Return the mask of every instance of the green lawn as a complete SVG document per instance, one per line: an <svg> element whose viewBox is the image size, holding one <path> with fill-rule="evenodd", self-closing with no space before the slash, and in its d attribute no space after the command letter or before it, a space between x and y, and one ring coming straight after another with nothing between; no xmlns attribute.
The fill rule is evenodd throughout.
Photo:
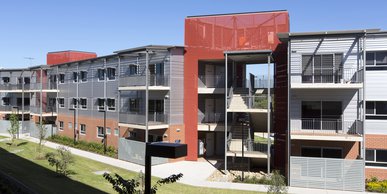
<svg viewBox="0 0 387 194"><path fill-rule="evenodd" d="M0 136L0 139L8 138L7 137L3 136Z"/></svg>
<svg viewBox="0 0 387 194"><path fill-rule="evenodd" d="M262 137L258 136L254 136L254 142L259 143L267 144L267 138Z"/></svg>
<svg viewBox="0 0 387 194"><path fill-rule="evenodd" d="M75 155L75 163L70 169L76 173L66 177L58 177L54 171L54 167L49 166L47 160L36 160L36 152L37 144L25 141L18 140L15 142L19 145L11 147L4 142L0 142L0 170L10 175L22 182L39 193L91 193L95 194L102 193L115 193L112 189L110 184L100 175L97 175L92 172L104 170L109 171L113 173L117 173L126 178L130 178L136 176L136 173L101 163L81 157ZM229 190L194 187L178 183L160 186L158 193L171 193L169 194L185 193L189 194L198 193L231 194L252 193L258 193L256 192L252 192ZM44 148L44 152L55 151L52 149L48 148Z"/></svg>

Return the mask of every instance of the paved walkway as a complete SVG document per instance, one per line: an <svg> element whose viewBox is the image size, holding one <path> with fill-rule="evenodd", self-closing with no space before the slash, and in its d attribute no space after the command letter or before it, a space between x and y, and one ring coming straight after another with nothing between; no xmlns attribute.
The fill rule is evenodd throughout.
<svg viewBox="0 0 387 194"><path fill-rule="evenodd" d="M202 187L226 189L230 189L250 191L257 191L266 192L267 190L266 186L262 185L224 182L214 182L205 180L217 169L213 165L208 162L200 162L183 161L179 162L163 164L152 167L152 175L157 177L164 178L172 174L181 173L185 176L178 182L189 185ZM117 167L136 172L145 171L143 166L120 160L85 151L69 147L68 147L73 154L88 158L93 160L111 165ZM303 188L289 187L289 193L308 194L306 193L321 194L359 194L359 192L338 191L334 190L311 189ZM56 149L60 144L50 142L46 142L45 146ZM38 139L27 136L21 136L21 138L33 142L38 142ZM0 135L9 136L5 134L0 134Z"/></svg>

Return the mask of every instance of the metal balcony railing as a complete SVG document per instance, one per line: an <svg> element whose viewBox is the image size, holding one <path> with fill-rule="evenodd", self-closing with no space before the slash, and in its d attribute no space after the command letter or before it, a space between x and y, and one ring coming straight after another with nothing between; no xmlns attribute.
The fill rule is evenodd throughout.
<svg viewBox="0 0 387 194"><path fill-rule="evenodd" d="M122 123L130 124L145 125L145 115L144 113L140 113L136 114L137 113L120 112L119 115L119 122ZM148 125L152 125L167 124L168 122L167 115L163 113L159 113L155 112L156 113L149 113L148 118Z"/></svg>
<svg viewBox="0 0 387 194"><path fill-rule="evenodd" d="M56 111L56 107L55 105L53 106L43 106L42 109L42 114L49 113L55 113ZM31 113L39 114L41 113L40 110L40 106L32 106L30 107Z"/></svg>
<svg viewBox="0 0 387 194"><path fill-rule="evenodd" d="M38 82L37 83L33 83L29 84L28 83L30 90L41 90L39 89L46 90L55 90L57 89L57 85L56 82L46 82L42 84ZM27 85L26 83L25 87Z"/></svg>
<svg viewBox="0 0 387 194"><path fill-rule="evenodd" d="M217 113L214 112L210 113L199 113L198 116L198 121L199 125L201 123L215 123L224 122L224 118L225 114L223 113Z"/></svg>
<svg viewBox="0 0 387 194"><path fill-rule="evenodd" d="M199 75L198 78L198 87L201 88L224 88L225 82L224 75Z"/></svg>
<svg viewBox="0 0 387 194"><path fill-rule="evenodd" d="M302 118L304 119L296 120L292 120L293 124L292 125L292 131L323 134L350 134L354 135L356 134L360 135L363 134L363 122L359 120L349 121L344 121L340 119L326 119L306 118ZM295 123L299 123L295 125L294 125Z"/></svg>
<svg viewBox="0 0 387 194"><path fill-rule="evenodd" d="M254 142L251 140L247 139L243 140L237 139L230 139L228 140L227 149L228 151L241 152L242 150L242 141L243 143L243 147L244 151L249 152L258 152L267 153L268 146L266 144Z"/></svg>
<svg viewBox="0 0 387 194"><path fill-rule="evenodd" d="M22 110L22 106L21 105L19 106L7 105L9 106L0 106L0 111L5 112L12 112L17 113L18 110L21 115ZM24 110L25 112L29 112L30 110L30 106L26 106L28 105L24 106Z"/></svg>
<svg viewBox="0 0 387 194"><path fill-rule="evenodd" d="M345 84L349 84L362 83L364 79L363 78L363 69L349 68L338 68L340 69L332 68L318 68L320 69L308 70L304 70L302 74L301 75L302 79L302 83L324 83Z"/></svg>
<svg viewBox="0 0 387 194"><path fill-rule="evenodd" d="M119 87L123 87L140 86L145 86L146 84L146 79L145 75L132 75L130 76L121 76L120 79L119 83ZM149 75L149 86L169 86L169 76L167 75Z"/></svg>

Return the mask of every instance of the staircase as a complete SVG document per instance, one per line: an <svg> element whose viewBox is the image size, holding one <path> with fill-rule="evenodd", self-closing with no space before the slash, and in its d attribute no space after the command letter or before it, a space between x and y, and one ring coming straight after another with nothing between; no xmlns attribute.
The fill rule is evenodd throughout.
<svg viewBox="0 0 387 194"><path fill-rule="evenodd" d="M248 109L247 102L246 103L246 98L243 98L243 96L248 96L249 94L249 89L247 88L235 88L233 91L233 93L231 101L229 105L228 109L233 110L237 110L242 111Z"/></svg>
<svg viewBox="0 0 387 194"><path fill-rule="evenodd" d="M244 141L243 146L245 151L248 151L249 149L249 142L251 142L251 138L250 129L251 131L249 124L246 125L242 127L238 122L239 121L234 121L235 124L232 126L231 131L228 138L228 145L229 151L240 152L242 151L242 141Z"/></svg>

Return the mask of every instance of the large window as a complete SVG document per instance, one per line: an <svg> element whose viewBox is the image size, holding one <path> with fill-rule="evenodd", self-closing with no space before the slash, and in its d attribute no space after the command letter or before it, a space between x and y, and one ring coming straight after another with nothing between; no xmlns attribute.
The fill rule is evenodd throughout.
<svg viewBox="0 0 387 194"><path fill-rule="evenodd" d="M314 157L331 158L342 158L342 149L340 148L330 148L312 147L304 147L302 148L301 149L301 156L308 157Z"/></svg>
<svg viewBox="0 0 387 194"><path fill-rule="evenodd" d="M139 104L139 99L129 99L129 108L130 112L139 112L139 106L140 102Z"/></svg>
<svg viewBox="0 0 387 194"><path fill-rule="evenodd" d="M367 149L366 152L366 165L371 166L387 166L387 150L375 149Z"/></svg>
<svg viewBox="0 0 387 194"><path fill-rule="evenodd" d="M302 116L301 120L302 122L302 129L327 130L342 130L342 103L339 101L302 101L302 108L301 112Z"/></svg>
<svg viewBox="0 0 387 194"><path fill-rule="evenodd" d="M107 76L108 80L115 80L116 69L114 68L107 68Z"/></svg>
<svg viewBox="0 0 387 194"><path fill-rule="evenodd" d="M319 55L302 55L302 83L338 83L341 81L343 74L342 54L323 54Z"/></svg>
<svg viewBox="0 0 387 194"><path fill-rule="evenodd" d="M369 66L386 65L387 65L387 51L382 51L378 52L367 52L366 57L366 65Z"/></svg>
<svg viewBox="0 0 387 194"><path fill-rule="evenodd" d="M366 104L366 119L387 119L387 101L367 101Z"/></svg>

